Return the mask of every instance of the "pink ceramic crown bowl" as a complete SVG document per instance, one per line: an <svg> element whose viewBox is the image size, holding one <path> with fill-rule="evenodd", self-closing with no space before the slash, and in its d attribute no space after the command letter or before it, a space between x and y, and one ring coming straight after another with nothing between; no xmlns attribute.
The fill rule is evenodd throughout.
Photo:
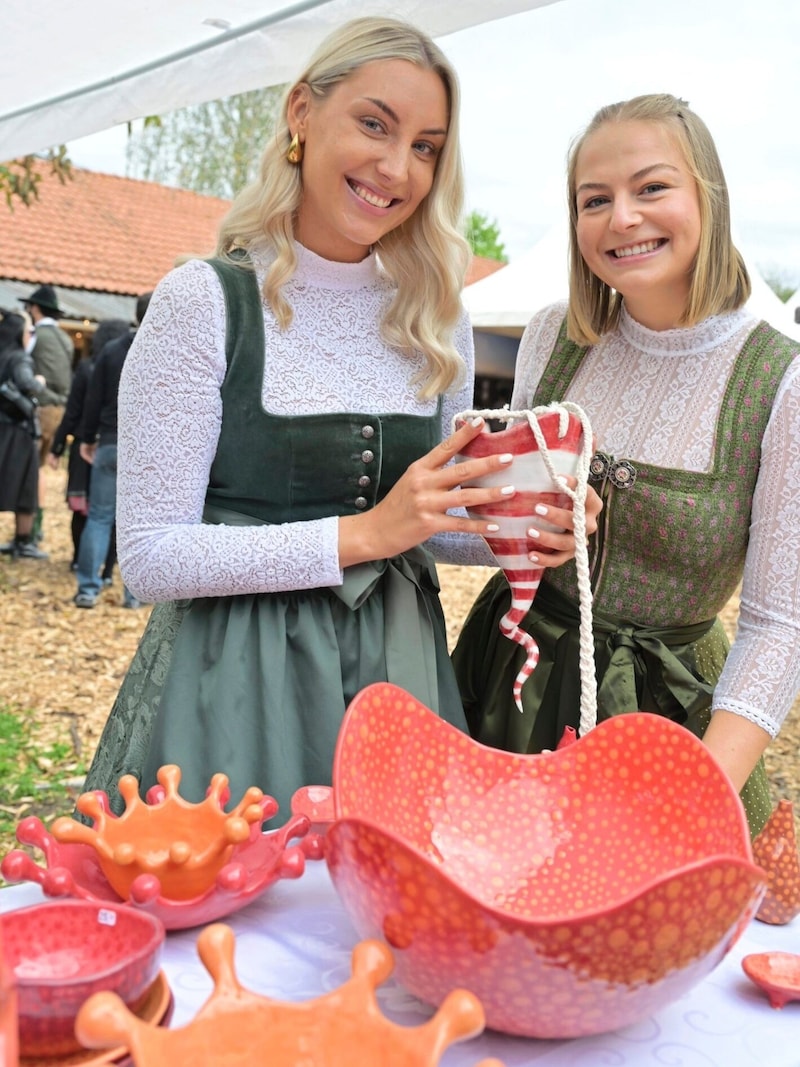
<svg viewBox="0 0 800 1067"><path fill-rule="evenodd" d="M148 791L145 803L139 799L137 779L127 774L119 782L127 808L119 818L112 813L106 793L99 791L85 793L78 799L78 808L94 820L91 828L67 816L55 820L49 832L35 815L22 820L15 831L18 841L42 851L46 866L39 866L28 853L15 848L2 859L0 872L8 882L35 881L49 897L77 897L98 903L125 903L156 915L169 930L205 924L241 908L281 878L297 878L304 872L305 852L290 840L306 835L309 820L303 815L291 816L281 828L262 833L260 824L279 810L276 800L250 789L230 814L224 808L229 796L226 775L215 774L203 803L192 804L179 797L180 769L172 764L159 769L159 784Z"/></svg>
<svg viewBox="0 0 800 1067"><path fill-rule="evenodd" d="M129 908L74 900L42 903L0 915L3 946L14 972L18 993L20 1049L23 1057L61 1056L82 1047L74 1034L75 1019L82 1004L93 994L100 991L115 992L128 1007L135 1009L158 977L165 934L163 923L152 915Z"/></svg>
<svg viewBox="0 0 800 1067"><path fill-rule="evenodd" d="M679 997L718 965L752 917L765 889L765 873L753 864L745 813L730 783L700 741L671 721L643 713L616 717L556 752L526 757L484 747L444 722L404 691L387 683L365 688L350 705L340 730L334 766L334 818L324 838L325 857L335 886L361 938L382 937L394 950L398 979L422 1000L439 1005L453 988L466 988L481 999L488 1027L513 1034L547 1038L573 1037L616 1029L639 1020Z"/></svg>

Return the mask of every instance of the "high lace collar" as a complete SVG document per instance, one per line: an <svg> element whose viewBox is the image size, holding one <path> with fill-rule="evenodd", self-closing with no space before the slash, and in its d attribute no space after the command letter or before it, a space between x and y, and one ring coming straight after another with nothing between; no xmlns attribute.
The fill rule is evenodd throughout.
<svg viewBox="0 0 800 1067"><path fill-rule="evenodd" d="M355 290L376 283L382 276L376 253L372 253L359 262L354 263L333 261L323 258L296 241L294 245L297 258L297 269L287 284L287 288L302 288L309 286L334 290ZM258 274L264 274L275 257L274 250L265 244L250 247L250 253Z"/></svg>
<svg viewBox="0 0 800 1067"><path fill-rule="evenodd" d="M712 316L693 326L682 327L661 331L654 331L637 322L629 313L623 303L619 321L619 333L631 347L649 356L676 357L701 354L721 346L746 327L752 328L758 320L745 308Z"/></svg>

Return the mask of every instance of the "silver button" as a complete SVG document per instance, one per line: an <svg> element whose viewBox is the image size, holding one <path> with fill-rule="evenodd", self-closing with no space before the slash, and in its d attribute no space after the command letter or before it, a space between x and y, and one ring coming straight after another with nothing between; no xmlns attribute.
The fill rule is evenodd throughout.
<svg viewBox="0 0 800 1067"><path fill-rule="evenodd" d="M374 427L370 425L366 425L362 427L361 434L363 438L368 439L372 438L375 432Z"/></svg>
<svg viewBox="0 0 800 1067"><path fill-rule="evenodd" d="M361 452L361 458L364 463L371 463L374 459L374 452L368 449Z"/></svg>
<svg viewBox="0 0 800 1067"><path fill-rule="evenodd" d="M355 507L362 510L367 507L367 501L365 497L360 496L355 499Z"/></svg>
<svg viewBox="0 0 800 1067"><path fill-rule="evenodd" d="M366 475L362 475L358 480L358 485L363 488L367 487L371 484L371 480L370 476Z"/></svg>

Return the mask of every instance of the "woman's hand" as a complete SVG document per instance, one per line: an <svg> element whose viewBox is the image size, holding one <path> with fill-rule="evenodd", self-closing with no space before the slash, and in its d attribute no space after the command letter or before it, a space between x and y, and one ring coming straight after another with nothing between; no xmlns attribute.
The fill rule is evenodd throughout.
<svg viewBox="0 0 800 1067"><path fill-rule="evenodd" d="M514 455L504 454L450 464L451 460L484 428L484 419L478 418L461 427L444 441L411 465L383 500L369 511L359 515L341 517L339 521L339 564L343 568L365 561L392 557L420 544L439 532L452 532L488 536L497 531L498 526L490 521L448 514L449 509L473 507L513 497L515 487L511 485L489 488L461 488L462 482L510 467Z"/></svg>
<svg viewBox="0 0 800 1067"><path fill-rule="evenodd" d="M550 505L538 504L527 533L530 543L529 559L538 566L545 568L552 568L560 566L575 556L574 514L572 508L563 508ZM585 504L586 524L586 536L590 536L597 531L598 518L603 506L602 500L592 487L588 485ZM568 485L573 488L578 484L574 476L565 476Z"/></svg>

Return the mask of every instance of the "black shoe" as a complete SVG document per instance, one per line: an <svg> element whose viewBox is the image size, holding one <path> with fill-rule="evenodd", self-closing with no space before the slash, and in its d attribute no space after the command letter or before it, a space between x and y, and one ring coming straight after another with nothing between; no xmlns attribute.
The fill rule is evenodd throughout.
<svg viewBox="0 0 800 1067"><path fill-rule="evenodd" d="M15 550L16 540L14 540L1 544L0 545L0 554L4 554L9 555L13 554Z"/></svg>
<svg viewBox="0 0 800 1067"><path fill-rule="evenodd" d="M14 558L23 558L34 559L42 561L49 559L49 554L39 549L33 541L17 541L11 553Z"/></svg>

